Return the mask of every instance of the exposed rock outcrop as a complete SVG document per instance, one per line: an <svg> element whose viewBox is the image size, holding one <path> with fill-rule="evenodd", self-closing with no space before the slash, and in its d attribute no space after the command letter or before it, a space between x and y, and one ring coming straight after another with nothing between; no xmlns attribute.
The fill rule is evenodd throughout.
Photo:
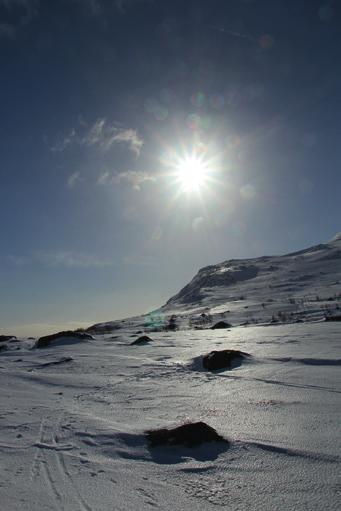
<svg viewBox="0 0 341 511"><path fill-rule="evenodd" d="M339 315L329 315L325 317L325 321L332 322L332 321L336 322L340 322L341 320L341 314Z"/></svg>
<svg viewBox="0 0 341 511"><path fill-rule="evenodd" d="M144 345L148 344L153 341L151 338L146 335L142 335L132 342L131 345Z"/></svg>
<svg viewBox="0 0 341 511"><path fill-rule="evenodd" d="M91 340L95 339L89 334L84 332L70 331L64 331L54 334L44 336L38 339L35 344L35 348L44 348L60 343L64 343L81 341Z"/></svg>
<svg viewBox="0 0 341 511"><path fill-rule="evenodd" d="M15 337L17 336L10 335L0 335L0 343L9 341L17 338Z"/></svg>
<svg viewBox="0 0 341 511"><path fill-rule="evenodd" d="M218 434L215 429L203 422L196 422L194 423L188 423L172 428L164 428L147 431L146 436L149 443L152 447L161 446L183 445L187 447L194 447L206 442L224 442L228 444L228 441Z"/></svg>
<svg viewBox="0 0 341 511"><path fill-rule="evenodd" d="M250 355L246 353L236 350L223 350L219 351L213 351L207 354L202 357L202 363L204 368L211 371L215 370L226 369L230 369L241 365L242 361L250 357Z"/></svg>
<svg viewBox="0 0 341 511"><path fill-rule="evenodd" d="M233 326L229 323L224 321L219 321L211 327L212 330L217 329L224 329L232 327Z"/></svg>

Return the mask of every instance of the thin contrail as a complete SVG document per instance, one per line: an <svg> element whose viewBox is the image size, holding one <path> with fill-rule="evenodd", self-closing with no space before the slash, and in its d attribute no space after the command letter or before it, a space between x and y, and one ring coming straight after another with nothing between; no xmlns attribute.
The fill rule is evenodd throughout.
<svg viewBox="0 0 341 511"><path fill-rule="evenodd" d="M212 29L231 36L245 39L249 40L253 42L257 39L247 34L245 34L221 27L213 25L207 25L208 28Z"/></svg>

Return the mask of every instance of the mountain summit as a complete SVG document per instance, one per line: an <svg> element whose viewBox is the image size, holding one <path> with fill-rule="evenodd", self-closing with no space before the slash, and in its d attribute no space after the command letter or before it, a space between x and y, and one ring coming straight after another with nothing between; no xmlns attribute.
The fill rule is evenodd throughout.
<svg viewBox="0 0 341 511"><path fill-rule="evenodd" d="M341 232L339 232L332 238L331 242L336 241L340 241L341 239Z"/></svg>

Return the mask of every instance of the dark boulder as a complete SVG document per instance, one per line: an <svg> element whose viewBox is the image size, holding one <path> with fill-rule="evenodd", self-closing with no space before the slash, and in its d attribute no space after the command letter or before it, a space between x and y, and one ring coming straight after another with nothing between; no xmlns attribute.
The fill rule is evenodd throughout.
<svg viewBox="0 0 341 511"><path fill-rule="evenodd" d="M121 328L121 324L117 323L106 323L102 324L99 324L93 325L89 327L85 330L88 334L95 335L100 335L109 334L116 330L118 330Z"/></svg>
<svg viewBox="0 0 341 511"><path fill-rule="evenodd" d="M59 365L74 361L74 359L71 357L63 357L58 360L53 361L40 364L39 368L40 367L48 367L54 365Z"/></svg>
<svg viewBox="0 0 341 511"><path fill-rule="evenodd" d="M250 357L250 355L246 353L236 350L222 350L220 351L213 351L207 354L202 357L202 363L204 368L208 370L230 369L239 366L243 360Z"/></svg>
<svg viewBox="0 0 341 511"><path fill-rule="evenodd" d="M2 342L6 342L13 339L16 339L16 336L10 335L0 335L0 343Z"/></svg>
<svg viewBox="0 0 341 511"><path fill-rule="evenodd" d="M142 335L132 342L131 345L144 345L149 343L152 342L152 339L146 335Z"/></svg>
<svg viewBox="0 0 341 511"><path fill-rule="evenodd" d="M35 348L44 348L49 346L55 343L56 345L58 341L71 340L78 341L76 340L82 341L91 340L95 339L90 335L84 332L67 331L63 331L55 334L44 336L38 339L35 344Z"/></svg>
<svg viewBox="0 0 341 511"><path fill-rule="evenodd" d="M332 322L337 322L341 321L341 315L330 315L325 317L325 321L331 322L334 321Z"/></svg>
<svg viewBox="0 0 341 511"><path fill-rule="evenodd" d="M150 430L146 432L147 439L151 447L164 446L183 445L187 447L194 447L206 442L223 442L228 443L228 441L218 434L215 429L202 422L197 422L193 423L189 423L173 428L163 428L154 430Z"/></svg>
<svg viewBox="0 0 341 511"><path fill-rule="evenodd" d="M213 329L223 329L230 328L233 326L227 322L223 321L219 321L210 328Z"/></svg>

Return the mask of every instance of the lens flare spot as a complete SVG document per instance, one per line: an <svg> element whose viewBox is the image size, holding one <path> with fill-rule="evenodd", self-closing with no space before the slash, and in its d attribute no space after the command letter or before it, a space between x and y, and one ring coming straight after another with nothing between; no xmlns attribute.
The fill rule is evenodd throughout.
<svg viewBox="0 0 341 511"><path fill-rule="evenodd" d="M241 187L240 192L241 197L244 199L249 200L254 198L256 194L256 191L254 186L250 184L248 184Z"/></svg>
<svg viewBox="0 0 341 511"><path fill-rule="evenodd" d="M221 110L224 106L225 104L225 100L223 95L217 94L215 94L210 97L210 104L213 108L217 110Z"/></svg>
<svg viewBox="0 0 341 511"><path fill-rule="evenodd" d="M191 98L191 103L196 107L200 108L204 106L205 100L206 99L204 94L200 92L193 94Z"/></svg>
<svg viewBox="0 0 341 511"><path fill-rule="evenodd" d="M274 44L274 38L269 34L263 34L259 39L259 43L260 47L264 50L268 50L272 48Z"/></svg>

